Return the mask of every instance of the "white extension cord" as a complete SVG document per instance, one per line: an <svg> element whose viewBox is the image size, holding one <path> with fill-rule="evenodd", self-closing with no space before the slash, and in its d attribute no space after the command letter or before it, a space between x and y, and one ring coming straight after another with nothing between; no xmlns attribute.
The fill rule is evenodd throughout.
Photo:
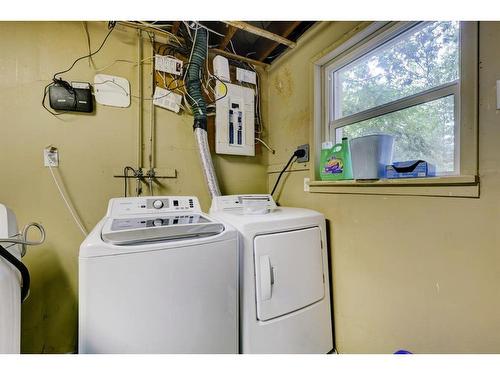
<svg viewBox="0 0 500 375"><path fill-rule="evenodd" d="M56 186L67 208L74 220L76 224L82 233L85 237L89 234L86 230L77 214L72 208L69 202L59 184L52 169L52 167L49 162L48 166L53 179Z"/></svg>

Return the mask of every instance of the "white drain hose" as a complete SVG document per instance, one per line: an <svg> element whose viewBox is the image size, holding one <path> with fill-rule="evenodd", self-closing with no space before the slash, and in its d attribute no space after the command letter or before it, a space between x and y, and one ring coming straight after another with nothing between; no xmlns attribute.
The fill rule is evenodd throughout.
<svg viewBox="0 0 500 375"><path fill-rule="evenodd" d="M209 191L210 195L212 199L217 196L221 195L216 176L208 144L207 131L201 128L195 128L194 132L199 151L202 168Z"/></svg>

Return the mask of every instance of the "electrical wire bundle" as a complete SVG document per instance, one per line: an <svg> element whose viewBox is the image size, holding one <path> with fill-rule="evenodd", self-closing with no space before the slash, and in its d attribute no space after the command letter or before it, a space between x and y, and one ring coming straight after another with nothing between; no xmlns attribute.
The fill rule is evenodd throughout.
<svg viewBox="0 0 500 375"><path fill-rule="evenodd" d="M48 91L50 87L54 85L58 85L63 87L72 95L74 103L73 104L75 109L77 105L77 97L76 92L74 88L68 81L64 80L58 76L68 72L80 61L86 58L89 58L97 54L104 46L106 42L116 26L116 22L112 21L108 23L108 32L98 49L93 52L89 52L89 54L80 57L75 60L68 69L58 72L54 73L53 77L51 82L44 87L44 92L42 101L42 105L44 109L53 115L56 116L66 113L67 112L56 113L52 111L46 107L45 102Z"/></svg>
<svg viewBox="0 0 500 375"><path fill-rule="evenodd" d="M208 116L215 114L215 103L227 96L227 85L210 71L208 62L209 40L210 33L224 38L226 36L196 21L182 21L178 27L179 38L168 30L173 25L157 24L153 22L137 21L142 25L161 31L171 36L168 44L159 44L157 48L150 33L150 39L155 54L187 60L184 66L185 72L182 77L176 77L171 74L157 71L153 74L156 82L157 73L160 78L162 86L169 92L161 96L146 98L128 94L132 97L141 100L155 100L163 98L174 92L182 95L184 104L179 105L184 111L193 115L192 104L197 102L190 95L186 89L189 85L199 81L205 97ZM74 101L74 105L76 109L77 101L76 89L67 81L60 77L71 70L81 60L92 57L101 51L116 26L116 22L108 22L108 32L99 46L95 51L91 52L90 47L90 37L86 28L89 49L89 53L76 59L67 69L54 74L51 82L44 87L42 103L43 108L55 117L68 112L52 112L45 103L50 86L57 85L64 87L71 95ZM256 75L255 94L255 116L256 120L255 141L260 143L274 154L274 151L264 140L264 130L261 111L260 88L260 76L257 70L249 63L230 59L231 65L254 71ZM206 66L199 68L199 76L188 80L186 74L190 65L197 64L192 59L194 41L199 29L205 29L207 34L206 62ZM102 71L107 69L118 62L138 64L156 57L152 56L137 62L122 59L118 59L106 66L94 71ZM230 52L237 54L232 41L231 39L225 49ZM95 85L109 83L119 86L126 92L128 91L112 80L93 84ZM221 84L225 90L217 89Z"/></svg>
<svg viewBox="0 0 500 375"><path fill-rule="evenodd" d="M216 76L211 73L208 64L209 38L210 32L215 33L216 32L196 22L189 23L185 21L183 21L179 30L184 37L184 39L189 45L189 59L186 65L188 69L191 64L197 64L193 62L194 41L197 35L199 29L203 29L207 31L206 44L206 54L205 58L206 66L204 67L199 66L200 70L200 76L197 78L200 82L207 98L207 112L215 112L215 108L214 104L219 100L223 99L227 94L227 87L225 83ZM223 95L217 98L217 82L223 85L225 89ZM190 84L195 82L186 82L186 73L183 77L185 87ZM194 98L188 98L193 102Z"/></svg>
<svg viewBox="0 0 500 375"><path fill-rule="evenodd" d="M139 21L143 25L169 33L173 38L168 44L160 45L157 50L152 42L155 52L160 55L173 57L177 56L190 57L185 65L186 71L190 64L195 64L191 61L194 37L200 28L207 30L207 59L206 68L200 70L200 75L198 78L208 99L207 106L209 113L215 113L215 102L224 98L227 94L227 87L225 83L216 76L211 73L208 64L209 34L212 33L223 37L224 35L217 32L197 22L189 22L183 21L180 26L178 31L184 43L181 43L179 38L165 30L164 27L171 27L171 25L157 25L150 23ZM57 85L64 87L71 95L74 101L75 109L77 104L76 92L72 85L60 76L66 73L73 69L76 64L83 59L90 58L100 52L116 26L116 22L108 22L108 32L98 48L93 52L90 51L90 39L87 28L86 30L89 43L89 53L76 59L66 70L60 71L54 74L51 82L44 87L42 103L43 108L54 116L58 116L68 112L63 112L57 113L50 110L45 103L50 86ZM184 102L188 107L183 109L190 111L191 107L188 102L192 100L186 90L179 90L188 86L190 82L186 82L186 74L181 78L177 78L170 74L171 83L167 83L167 79L164 74L160 74L164 87L170 91L176 91L184 97ZM262 123L260 113L260 104L259 95L257 91L256 96L257 108L256 112L259 125ZM97 69L95 71L103 71L118 62L123 62L134 63L133 61L118 59L103 68ZM217 98L217 83L221 84L226 88L223 95ZM237 61L231 60L232 64L255 70L250 64L243 65ZM169 94L167 94L160 97L152 98L141 98L144 100L152 100L159 99ZM116 82L110 81L104 81L96 84L112 83L119 86ZM233 42L231 40L229 44L234 54L235 52ZM142 61L153 59L154 56L145 59ZM174 80L176 84L174 88L172 84ZM257 131L258 136L261 133Z"/></svg>

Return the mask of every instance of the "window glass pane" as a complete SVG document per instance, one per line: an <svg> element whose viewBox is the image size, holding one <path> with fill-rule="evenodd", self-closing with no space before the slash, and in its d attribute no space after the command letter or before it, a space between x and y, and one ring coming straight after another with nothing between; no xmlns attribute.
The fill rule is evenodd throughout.
<svg viewBox="0 0 500 375"><path fill-rule="evenodd" d="M454 96L452 95L419 105L336 129L336 140L338 144L343 136L351 139L361 136L379 133L391 134L395 136L394 153L393 161L403 161L421 159L434 164L439 174L450 174L454 173L455 130L454 125Z"/></svg>
<svg viewBox="0 0 500 375"><path fill-rule="evenodd" d="M443 84L457 80L459 76L459 22L432 22L419 25L379 47L335 72L333 76L335 104L334 119L340 118L412 95Z"/></svg>

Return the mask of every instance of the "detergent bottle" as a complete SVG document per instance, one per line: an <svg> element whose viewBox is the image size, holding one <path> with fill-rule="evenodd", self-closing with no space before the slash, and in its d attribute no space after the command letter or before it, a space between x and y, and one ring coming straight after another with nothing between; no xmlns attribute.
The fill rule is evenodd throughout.
<svg viewBox="0 0 500 375"><path fill-rule="evenodd" d="M332 142L326 142L322 144L320 167L320 176L321 180L341 180L352 179L353 177L350 152L348 138L342 138L342 143L332 145Z"/></svg>

